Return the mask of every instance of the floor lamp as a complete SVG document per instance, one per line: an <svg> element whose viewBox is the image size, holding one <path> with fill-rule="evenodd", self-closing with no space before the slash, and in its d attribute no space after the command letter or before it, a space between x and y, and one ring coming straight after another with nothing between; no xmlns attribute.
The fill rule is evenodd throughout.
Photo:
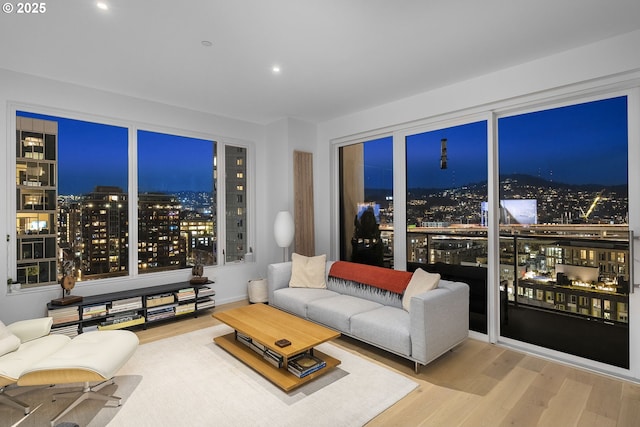
<svg viewBox="0 0 640 427"><path fill-rule="evenodd" d="M283 261L287 261L287 249L291 244L293 240L295 231L293 218L290 212L286 211L280 211L276 216L274 224L274 235L277 245L283 249Z"/></svg>

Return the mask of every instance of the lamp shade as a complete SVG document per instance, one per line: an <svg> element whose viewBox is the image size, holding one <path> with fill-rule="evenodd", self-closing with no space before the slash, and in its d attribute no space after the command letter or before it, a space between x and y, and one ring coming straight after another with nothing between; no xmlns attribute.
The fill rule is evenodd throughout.
<svg viewBox="0 0 640 427"><path fill-rule="evenodd" d="M276 216L274 224L274 235L277 245L282 248L285 248L291 245L294 235L294 222L291 214L287 211L280 211Z"/></svg>

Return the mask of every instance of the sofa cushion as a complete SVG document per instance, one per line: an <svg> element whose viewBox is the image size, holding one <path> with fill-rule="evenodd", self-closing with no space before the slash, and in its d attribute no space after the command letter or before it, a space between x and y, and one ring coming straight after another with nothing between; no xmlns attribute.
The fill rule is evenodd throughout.
<svg viewBox="0 0 640 427"><path fill-rule="evenodd" d="M351 332L354 336L364 341L406 356L411 356L410 315L405 309L384 306L373 310L357 314L352 317L350 322Z"/></svg>
<svg viewBox="0 0 640 427"><path fill-rule="evenodd" d="M352 316L381 307L382 304L351 296L338 294L337 296L329 298L317 299L308 303L307 312L308 318L315 321L343 332L350 334L350 320Z"/></svg>
<svg viewBox="0 0 640 427"><path fill-rule="evenodd" d="M314 288L326 288L325 276L326 260L326 255L322 255L313 257L308 257L294 253L292 255L292 271L289 286L291 287Z"/></svg>
<svg viewBox="0 0 640 427"><path fill-rule="evenodd" d="M429 291L437 287L440 280L440 275L436 273L430 273L418 268L413 274L413 276L403 296L402 302L403 308L409 312L411 299L415 295Z"/></svg>
<svg viewBox="0 0 640 427"><path fill-rule="evenodd" d="M21 345L21 340L10 331L1 320L0 322L0 356L14 351Z"/></svg>
<svg viewBox="0 0 640 427"><path fill-rule="evenodd" d="M301 288L282 288L274 291L273 302L274 306L307 319L307 307L309 302L316 300L338 296L338 293L325 289Z"/></svg>

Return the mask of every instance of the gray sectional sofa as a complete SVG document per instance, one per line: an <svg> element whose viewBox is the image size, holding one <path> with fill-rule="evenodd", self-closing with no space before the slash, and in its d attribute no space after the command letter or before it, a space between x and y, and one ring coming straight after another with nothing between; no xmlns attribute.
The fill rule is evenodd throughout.
<svg viewBox="0 0 640 427"><path fill-rule="evenodd" d="M420 365L426 365L466 339L468 335L469 315L469 286L463 283L440 280L436 288L413 296L408 301L408 311L403 308L402 294L386 291L367 285L366 280L345 280L329 275L334 261L327 261L325 270L326 288L291 287L292 261L268 265L268 301L270 305L304 318L337 330L344 334L414 361L416 373ZM358 265L357 270L375 274L380 267ZM394 270L387 270L386 274L410 274L406 272L387 273Z"/></svg>

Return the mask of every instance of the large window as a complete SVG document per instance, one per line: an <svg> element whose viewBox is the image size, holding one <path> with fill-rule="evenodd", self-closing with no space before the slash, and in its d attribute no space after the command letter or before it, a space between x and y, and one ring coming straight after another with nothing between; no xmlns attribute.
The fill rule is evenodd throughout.
<svg viewBox="0 0 640 427"><path fill-rule="evenodd" d="M344 146L340 148L339 156L340 160L340 259L361 263L389 267L393 267L393 141L391 137L378 139Z"/></svg>
<svg viewBox="0 0 640 427"><path fill-rule="evenodd" d="M225 253L225 261L242 261L253 250L249 244L248 210L249 170L249 146L227 145L210 140L138 130L133 141L128 139L132 132L128 127L18 111L16 117L16 273L12 279L27 287L57 284L63 275L70 275L80 281L188 268L196 264L207 266L216 265L218 252ZM225 194L217 195L217 150L225 156L225 173L221 178ZM137 162L130 171L129 148L135 143ZM219 248L220 226L226 237ZM136 230L137 241L132 241L131 226ZM217 209L226 214L219 222ZM134 187L136 196L131 198L129 189ZM129 247L137 248L132 254Z"/></svg>
<svg viewBox="0 0 640 427"><path fill-rule="evenodd" d="M177 269L195 265L214 265L216 261L216 240L215 225L216 221L215 186L213 170L215 163L216 143L211 141L146 131L138 131L138 268L141 273L147 272Z"/></svg>
<svg viewBox="0 0 640 427"><path fill-rule="evenodd" d="M502 286L501 335L507 337L626 368L629 364L628 315L629 267L628 192L627 166L628 162L627 111L627 97L619 97L499 118L498 125L500 185L500 257Z"/></svg>
<svg viewBox="0 0 640 427"><path fill-rule="evenodd" d="M406 136L406 160L407 186L406 207L407 229L407 266L409 270L422 269L438 273L444 278L471 284L470 307L470 329L483 333L487 333L487 262L488 256L486 219L487 183L487 121L482 121L414 134Z"/></svg>

